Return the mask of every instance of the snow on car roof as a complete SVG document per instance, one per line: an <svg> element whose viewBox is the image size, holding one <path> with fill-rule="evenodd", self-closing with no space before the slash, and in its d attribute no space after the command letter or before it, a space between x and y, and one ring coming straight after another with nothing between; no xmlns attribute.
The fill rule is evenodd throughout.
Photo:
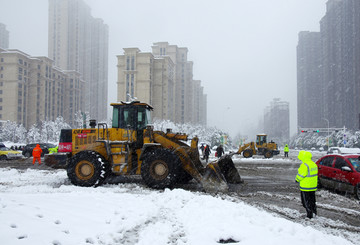
<svg viewBox="0 0 360 245"><path fill-rule="evenodd" d="M354 148L338 147L330 147L328 151L328 152L337 151L339 152L337 153L344 154L360 154L360 148Z"/></svg>

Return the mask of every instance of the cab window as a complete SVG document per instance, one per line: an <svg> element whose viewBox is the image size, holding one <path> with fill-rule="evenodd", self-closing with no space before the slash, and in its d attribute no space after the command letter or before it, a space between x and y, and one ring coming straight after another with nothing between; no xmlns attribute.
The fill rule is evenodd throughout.
<svg viewBox="0 0 360 245"><path fill-rule="evenodd" d="M144 108L138 108L137 121L137 129L145 129L147 125L151 123L150 112L148 109Z"/></svg>
<svg viewBox="0 0 360 245"><path fill-rule="evenodd" d="M255 143L262 145L264 143L266 143L266 135L262 135L262 136L257 137L257 142Z"/></svg>
<svg viewBox="0 0 360 245"><path fill-rule="evenodd" d="M119 126L119 108L115 107L113 107L113 112L112 127L114 128L118 128Z"/></svg>

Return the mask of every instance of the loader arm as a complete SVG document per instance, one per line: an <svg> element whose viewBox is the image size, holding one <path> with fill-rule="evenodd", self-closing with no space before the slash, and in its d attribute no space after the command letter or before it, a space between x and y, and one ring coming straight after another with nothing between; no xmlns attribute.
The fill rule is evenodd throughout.
<svg viewBox="0 0 360 245"><path fill-rule="evenodd" d="M199 160L199 162L198 162L190 157L187 150L179 144L178 145L175 141L171 140L157 132L154 132L153 136L154 138L154 142L159 143L164 147L165 147L171 150L180 157L184 170L185 170L195 179L199 182L202 182L202 176L200 173L204 168Z"/></svg>

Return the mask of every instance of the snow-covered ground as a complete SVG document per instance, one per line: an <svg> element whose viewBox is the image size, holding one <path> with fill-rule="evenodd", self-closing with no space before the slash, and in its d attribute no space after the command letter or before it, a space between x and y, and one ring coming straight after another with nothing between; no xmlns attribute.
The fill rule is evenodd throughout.
<svg viewBox="0 0 360 245"><path fill-rule="evenodd" d="M105 185L97 188L88 188L72 186L67 179L66 172L62 170L53 171L29 169L21 170L6 168L0 168L0 244L8 245L17 244L51 244L55 245L76 244L176 244L216 244L227 242L235 244L313 244L340 245L353 244L349 241L299 223L293 222L244 203L239 199L235 200L231 197L215 196L203 193L186 191L181 189L158 191L136 184ZM308 222L318 222L314 219Z"/></svg>

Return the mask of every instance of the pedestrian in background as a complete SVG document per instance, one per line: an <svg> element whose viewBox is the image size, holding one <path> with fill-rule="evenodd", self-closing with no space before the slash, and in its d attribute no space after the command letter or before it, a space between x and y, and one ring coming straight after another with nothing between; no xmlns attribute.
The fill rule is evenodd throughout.
<svg viewBox="0 0 360 245"><path fill-rule="evenodd" d="M216 150L217 153L217 157L220 158L221 158L222 154L225 154L224 149L222 146L223 145L219 145Z"/></svg>
<svg viewBox="0 0 360 245"><path fill-rule="evenodd" d="M210 147L211 146L207 145L205 147L204 154L206 162L207 164L208 162L209 156L211 152Z"/></svg>
<svg viewBox="0 0 360 245"><path fill-rule="evenodd" d="M298 170L295 181L300 183L301 199L302 204L305 209L307 213L307 217L311 219L317 214L316 199L315 193L317 189L318 179L318 168L316 164L311 160L312 156L311 152L304 151L300 151L298 155L298 159L302 162Z"/></svg>
<svg viewBox="0 0 360 245"><path fill-rule="evenodd" d="M284 148L284 156L287 157L288 157L289 149L288 145L286 144Z"/></svg>
<svg viewBox="0 0 360 245"><path fill-rule="evenodd" d="M202 153L202 159L206 158L205 157L205 156L204 152L205 148L204 144L201 144L200 148Z"/></svg>
<svg viewBox="0 0 360 245"><path fill-rule="evenodd" d="M41 149L39 144L37 144L35 148L34 148L32 153L33 157L33 165L35 165L35 163L37 160L40 166L41 164L41 159L42 149Z"/></svg>

